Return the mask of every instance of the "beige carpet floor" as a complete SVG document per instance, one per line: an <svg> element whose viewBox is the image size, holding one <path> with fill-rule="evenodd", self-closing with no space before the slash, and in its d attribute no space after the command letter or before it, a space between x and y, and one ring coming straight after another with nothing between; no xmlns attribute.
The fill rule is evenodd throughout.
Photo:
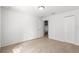
<svg viewBox="0 0 79 59"><path fill-rule="evenodd" d="M5 47L1 48L1 52L4 53L78 53L79 51L79 46L68 43L57 41L52 39L48 39L45 35L45 37L39 39L35 39L33 40L27 41L17 44L12 45Z"/></svg>

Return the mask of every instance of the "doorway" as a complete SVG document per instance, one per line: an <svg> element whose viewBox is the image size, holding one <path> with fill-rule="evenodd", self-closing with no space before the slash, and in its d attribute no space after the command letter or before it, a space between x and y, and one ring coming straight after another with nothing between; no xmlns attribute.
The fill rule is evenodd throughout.
<svg viewBox="0 0 79 59"><path fill-rule="evenodd" d="M48 20L45 20L44 23L44 34L47 38L48 36Z"/></svg>

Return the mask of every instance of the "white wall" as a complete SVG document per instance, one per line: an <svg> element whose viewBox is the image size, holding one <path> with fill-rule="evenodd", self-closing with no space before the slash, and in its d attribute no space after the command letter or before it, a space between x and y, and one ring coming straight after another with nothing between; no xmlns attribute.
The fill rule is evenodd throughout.
<svg viewBox="0 0 79 59"><path fill-rule="evenodd" d="M1 46L1 6L0 8L0 48Z"/></svg>
<svg viewBox="0 0 79 59"><path fill-rule="evenodd" d="M3 7L2 18L2 46L6 46L12 44L24 41L33 39L38 38L43 36L44 32L43 29L44 31L43 26L43 21L39 19L41 18L39 18L34 16L28 15L24 13L24 14L20 12L12 10L4 9Z"/></svg>
<svg viewBox="0 0 79 59"><path fill-rule="evenodd" d="M79 45L79 8L78 10L74 10L62 13L50 16L49 17L49 37L50 39L54 39L57 40L71 43ZM74 31L75 37L74 35L75 38L73 42L70 40L67 41L66 37L65 33L66 34L65 30L69 30L71 28L67 29L65 27L65 21L68 20L64 18L66 17L70 17L70 16L74 16L76 17L72 20L75 20L74 23L72 24L75 29L75 33ZM75 28L73 24L76 23L75 24ZM72 22L71 20L70 22ZM71 18L71 19L72 19L73 18ZM71 31L71 33L72 33L72 32ZM72 36L72 38L73 38L73 37Z"/></svg>

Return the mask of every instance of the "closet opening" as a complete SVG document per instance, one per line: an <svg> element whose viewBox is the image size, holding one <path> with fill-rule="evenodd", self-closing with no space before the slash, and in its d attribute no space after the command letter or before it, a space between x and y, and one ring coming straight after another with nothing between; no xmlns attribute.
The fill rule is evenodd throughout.
<svg viewBox="0 0 79 59"><path fill-rule="evenodd" d="M48 21L46 19L44 22L44 35L48 37Z"/></svg>

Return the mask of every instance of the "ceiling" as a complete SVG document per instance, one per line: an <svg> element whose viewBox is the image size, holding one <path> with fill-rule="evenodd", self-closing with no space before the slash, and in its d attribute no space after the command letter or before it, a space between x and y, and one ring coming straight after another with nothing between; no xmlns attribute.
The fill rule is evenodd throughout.
<svg viewBox="0 0 79 59"><path fill-rule="evenodd" d="M62 13L63 12L72 10L77 9L79 8L79 6L45 6L45 9L43 10L39 10L38 6L11 6L7 7L4 8L6 8L15 10L26 13L32 15L40 17L44 17L55 14Z"/></svg>

